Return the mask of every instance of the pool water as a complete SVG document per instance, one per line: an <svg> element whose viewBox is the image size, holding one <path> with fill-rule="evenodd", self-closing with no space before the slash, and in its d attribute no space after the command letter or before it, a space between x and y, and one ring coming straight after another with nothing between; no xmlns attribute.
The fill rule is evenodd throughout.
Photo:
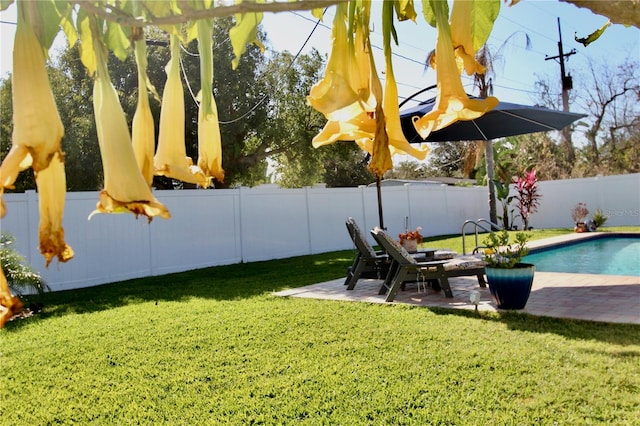
<svg viewBox="0 0 640 426"><path fill-rule="evenodd" d="M626 237L606 237L591 239L567 245L563 245L532 252L523 258L523 262L535 264L536 271L549 272L558 272L615 275L640 276L640 238Z"/></svg>

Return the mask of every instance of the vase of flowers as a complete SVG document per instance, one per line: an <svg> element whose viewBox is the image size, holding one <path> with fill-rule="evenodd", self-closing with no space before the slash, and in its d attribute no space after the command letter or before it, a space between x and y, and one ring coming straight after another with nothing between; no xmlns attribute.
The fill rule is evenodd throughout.
<svg viewBox="0 0 640 426"><path fill-rule="evenodd" d="M586 203L580 202L574 206L571 210L571 214L575 225L574 230L576 232L586 232L587 228L584 221L589 213Z"/></svg>
<svg viewBox="0 0 640 426"><path fill-rule="evenodd" d="M423 228L419 226L413 231L409 231L407 230L403 233L399 233L399 241L400 245L404 247L408 252L413 253L417 252L417 245L422 243L423 237L420 232Z"/></svg>
<svg viewBox="0 0 640 426"><path fill-rule="evenodd" d="M529 251L526 244L530 236L522 232L516 233L515 242L511 245L509 233L505 230L499 233L492 232L483 242L486 247L484 257L485 265L485 271L491 295L498 308L503 309L523 309L527 302L531 291L535 270L534 264L521 263L522 259Z"/></svg>

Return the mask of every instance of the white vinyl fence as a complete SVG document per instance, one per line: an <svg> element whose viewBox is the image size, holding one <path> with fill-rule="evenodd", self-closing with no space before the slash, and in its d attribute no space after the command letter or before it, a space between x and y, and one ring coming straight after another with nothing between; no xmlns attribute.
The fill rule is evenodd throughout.
<svg viewBox="0 0 640 426"><path fill-rule="evenodd" d="M48 269L38 251L38 197L35 191L19 194L4 194L8 214L0 221L0 230L16 237L17 248L43 277L52 290L73 289L146 276L153 276L219 265L267 260L353 248L345 228L345 220L352 215L364 231L378 225L377 189L371 187L283 189L258 187L220 190L155 191L157 198L168 207L173 217L169 220L155 219L149 224L145 218L136 219L131 215L96 215L88 222L87 217L95 207L98 198L95 192L67 193L64 222L66 240L75 252L75 257L67 263L52 262ZM459 234L466 219L488 218L488 190L483 187L453 187L441 185L382 187L384 225L393 236L404 230L406 217L411 229L421 225L424 236ZM618 176L540 182L542 198L539 212L530 217L530 225L536 228L572 227L570 208L579 202L586 202L591 213L600 207L609 217L607 225L640 225L640 174Z"/></svg>

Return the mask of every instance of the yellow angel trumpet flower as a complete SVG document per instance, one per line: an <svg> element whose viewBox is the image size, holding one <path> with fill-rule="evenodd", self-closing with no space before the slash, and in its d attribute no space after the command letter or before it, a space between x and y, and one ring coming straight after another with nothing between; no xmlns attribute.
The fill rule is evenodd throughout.
<svg viewBox="0 0 640 426"><path fill-rule="evenodd" d="M370 2L367 2L358 10L359 16L352 19L354 26L350 28L349 39L349 74L352 89L358 94L358 101L361 109L368 112L375 112L376 100L371 90L371 59L369 55L370 46L369 41L369 29L362 26L365 21L368 25L369 16ZM355 31L355 38L353 32L353 31Z"/></svg>
<svg viewBox="0 0 640 426"><path fill-rule="evenodd" d="M156 216L166 219L170 218L170 214L164 205L157 201L143 177L137 165L125 116L119 101L117 93L110 80L107 68L106 60L99 37L95 30L94 37L97 68L93 91L93 101L99 145L102 159L105 184L94 212L91 213L90 218L96 213L123 213L127 212L148 217L149 221Z"/></svg>
<svg viewBox="0 0 640 426"><path fill-rule="evenodd" d="M212 37L213 29L212 23L208 20L201 20L197 22L198 38L198 43L200 55L202 89L198 96L200 100L198 115L198 166L207 177L213 176L220 182L224 182L224 171L222 167L222 144L219 126L217 106L213 94L213 78L214 74Z"/></svg>
<svg viewBox="0 0 640 426"><path fill-rule="evenodd" d="M488 111L496 107L498 103L498 99L494 97L478 100L469 99L463 88L457 68L445 3L440 1L431 1L437 24L438 36L436 47L436 54L438 63L437 70L437 91L435 107L428 113L422 117L413 116L413 123L419 135L425 140L431 132L441 129L458 121L472 120L481 116Z"/></svg>
<svg viewBox="0 0 640 426"><path fill-rule="evenodd" d="M201 169L193 165L191 158L186 155L185 140L185 115L184 94L180 76L179 53L180 55L179 38L175 35L171 35L171 59L166 68L167 78L162 96L162 101L158 141L158 146L154 158L155 174L170 177L185 182L194 183L207 188L210 184L210 179L203 173Z"/></svg>
<svg viewBox="0 0 640 426"><path fill-rule="evenodd" d="M402 131L399 111L397 87L393 71L391 43L394 2L384 2L383 7L383 40L386 69L386 77L384 94L382 95L382 88L375 69L375 65L371 55L372 73L372 88L378 102L382 101L382 107L376 109L376 116L377 126L371 149L372 159L369 167L370 171L380 177L393 167L391 157L394 153L411 155L421 160L425 159L429 150L426 145L416 148L407 141Z"/></svg>
<svg viewBox="0 0 640 426"><path fill-rule="evenodd" d="M331 144L337 141L357 141L363 139L373 139L376 128L376 121L371 114L363 111L358 115L347 121L328 121L320 133L313 138L312 143L314 148Z"/></svg>
<svg viewBox="0 0 640 426"><path fill-rule="evenodd" d="M0 189L13 189L15 181L19 173L20 172L32 166L32 158L29 152L29 148L26 146L13 143L9 152L0 166Z"/></svg>
<svg viewBox="0 0 640 426"><path fill-rule="evenodd" d="M202 107L199 109L198 118L198 168L207 176L213 176L220 182L224 182L224 171L222 167L222 145L218 119L217 107L212 93L207 95L211 97L210 101L213 114L206 116Z"/></svg>
<svg viewBox="0 0 640 426"><path fill-rule="evenodd" d="M18 5L18 21L14 40L12 84L13 124L12 147L0 166L0 188L12 189L19 173L30 167L37 171L47 167L52 156L61 150L61 140L65 131L57 109L46 71L45 60L42 47L29 21L35 10L34 3L19 1Z"/></svg>
<svg viewBox="0 0 640 426"><path fill-rule="evenodd" d="M389 145L394 148L394 153L408 154L420 160L424 160L429 151L428 145L424 144L417 148L408 142L402 130L399 111L397 86L394 75L391 57L391 50L389 45L388 53L385 53L386 63L386 72L385 89L383 99L383 106L385 118L385 124ZM385 51L388 49L385 44Z"/></svg>
<svg viewBox="0 0 640 426"><path fill-rule="evenodd" d="M363 100L352 86L353 78L349 76L356 60L350 53L348 34L345 20L347 15L348 2L341 2L336 5L336 14L333 22L332 35L332 46L329 60L327 64L324 78L311 88L307 101L312 107L323 114L330 121L347 121L359 114L366 108L365 103L371 99L367 93Z"/></svg>
<svg viewBox="0 0 640 426"><path fill-rule="evenodd" d="M59 153L55 153L48 167L35 173L38 192L40 220L39 229L39 250L45 258L47 268L54 256L64 263L74 257L74 251L65 243L62 222L64 211L64 204L66 192L66 179L64 165L62 157Z"/></svg>
<svg viewBox="0 0 640 426"><path fill-rule="evenodd" d="M132 123L132 143L137 164L147 185L151 186L155 170L153 162L155 143L155 133L153 117L150 109L149 98L147 93L146 74L147 65L146 52L146 42L142 33L142 38L135 40L135 55L138 73L138 97L137 104Z"/></svg>
<svg viewBox="0 0 640 426"><path fill-rule="evenodd" d="M18 1L18 19L14 42L13 57L12 90L13 112L13 146L26 147L32 158L32 167L36 172L47 167L52 156L61 150L61 141L64 134L64 128L57 109L47 74L43 49L37 36L32 28L31 20L37 20L33 14L37 13L33 2ZM20 149L12 150L9 155L18 155L21 161L7 160L13 164L20 164L24 159L24 151ZM14 172L5 170L2 176L13 176Z"/></svg>
<svg viewBox="0 0 640 426"><path fill-rule="evenodd" d="M454 53L457 60L458 69L461 74L463 68L468 75L479 74L484 74L487 69L475 60L475 50L473 46L471 27L471 14L473 6L473 2L469 1L454 1L451 14L450 23L451 36L454 49Z"/></svg>
<svg viewBox="0 0 640 426"><path fill-rule="evenodd" d="M47 74L43 49L31 23L38 21L37 10L34 3L19 1L18 5L18 22L14 41L12 85L13 113L13 123L12 148L0 167L0 217L7 213L1 194L5 188L12 188L19 172L29 167L33 168L39 193L40 227L39 233L40 249L46 260L47 267L54 256L64 263L73 257L73 250L64 242L64 231L62 226L66 189L66 182L61 145L64 129L53 96Z"/></svg>
<svg viewBox="0 0 640 426"><path fill-rule="evenodd" d="M24 306L21 300L16 296L12 295L3 269L0 266L0 329L3 328L5 323L14 315L22 311Z"/></svg>

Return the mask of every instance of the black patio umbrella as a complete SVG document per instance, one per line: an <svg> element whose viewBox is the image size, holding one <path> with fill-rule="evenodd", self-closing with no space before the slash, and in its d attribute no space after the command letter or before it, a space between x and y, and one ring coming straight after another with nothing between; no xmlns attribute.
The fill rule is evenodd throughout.
<svg viewBox="0 0 640 426"><path fill-rule="evenodd" d="M537 106L530 106L499 101L497 107L476 119L467 121L459 121L447 127L433 132L424 140L418 135L413 124L412 117L416 116L420 117L432 110L435 105L435 98L429 100L422 102L416 106L401 111L401 123L404 135L410 143L460 141L491 140L503 137L555 130L561 130L576 120L587 115L568 112L559 111ZM480 98L470 96L471 100Z"/></svg>
<svg viewBox="0 0 640 426"><path fill-rule="evenodd" d="M576 120L587 116L586 115L568 112L558 111L542 107L524 105L500 101L495 108L474 120L456 122L442 129L432 132L426 139L422 139L415 129L413 122L413 116L421 117L432 110L435 105L436 97L422 102L417 105L400 111L401 126L405 137L411 143L436 142L470 141L481 140L489 141L503 137L555 130L561 130ZM380 227L384 228L383 221L380 180L379 178L376 182L378 197L378 204ZM415 93L398 105L401 107L416 96L436 87L430 86ZM482 99L474 96L468 97L472 99Z"/></svg>

